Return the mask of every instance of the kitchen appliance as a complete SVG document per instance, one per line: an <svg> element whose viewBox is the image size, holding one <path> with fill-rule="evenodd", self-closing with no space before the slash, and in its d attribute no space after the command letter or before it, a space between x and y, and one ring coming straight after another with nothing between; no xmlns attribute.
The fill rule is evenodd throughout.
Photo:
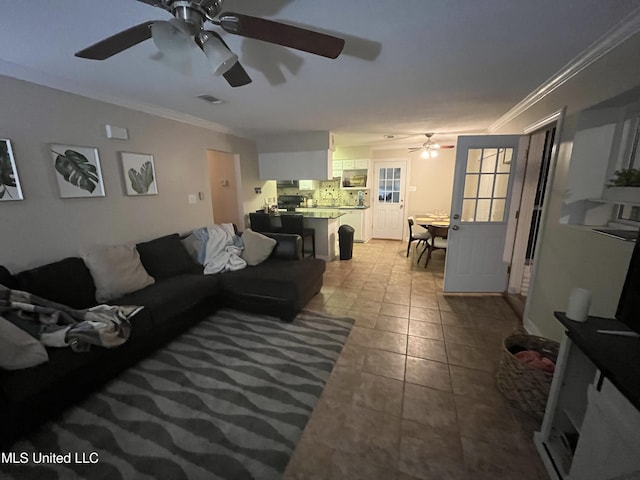
<svg viewBox="0 0 640 480"><path fill-rule="evenodd" d="M297 180L277 180L277 187L280 188L296 188L296 190L299 186L299 181Z"/></svg>
<svg viewBox="0 0 640 480"><path fill-rule="evenodd" d="M359 207L363 207L365 206L364 199L364 192L362 191L358 191L357 197L357 206Z"/></svg>
<svg viewBox="0 0 640 480"><path fill-rule="evenodd" d="M278 209L284 209L288 211L295 211L300 205L304 201L304 197L300 195L279 195L278 198Z"/></svg>

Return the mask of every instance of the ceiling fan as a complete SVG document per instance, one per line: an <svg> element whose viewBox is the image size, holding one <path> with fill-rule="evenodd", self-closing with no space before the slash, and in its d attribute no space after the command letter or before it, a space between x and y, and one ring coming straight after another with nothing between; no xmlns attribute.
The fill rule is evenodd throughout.
<svg viewBox="0 0 640 480"><path fill-rule="evenodd" d="M453 145L441 145L433 142L431 139L434 133L425 133L424 135L427 137L427 141L420 147L413 147L409 148L409 152L414 152L421 151L422 158L435 158L438 154L438 150L443 149L451 149L456 147Z"/></svg>
<svg viewBox="0 0 640 480"><path fill-rule="evenodd" d="M228 33L288 47L328 58L335 59L340 55L345 43L344 39L283 23L231 12L221 12L224 0L137 0L141 2L170 12L174 16L168 21L158 20L146 21L115 34L76 53L77 57L96 60L104 60L112 56L151 38L161 52L171 55L185 54L193 46L193 42L203 51L212 68L215 75L222 75L232 87L244 86L252 81L238 60L238 56L232 52L222 38L217 32L205 29L205 23L210 22Z"/></svg>

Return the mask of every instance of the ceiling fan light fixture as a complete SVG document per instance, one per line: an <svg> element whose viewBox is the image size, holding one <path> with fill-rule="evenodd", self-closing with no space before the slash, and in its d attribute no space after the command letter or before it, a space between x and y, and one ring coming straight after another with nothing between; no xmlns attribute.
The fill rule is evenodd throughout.
<svg viewBox="0 0 640 480"><path fill-rule="evenodd" d="M151 28L152 40L160 52L169 56L176 57L183 55L187 52L190 46L191 40L188 34L183 30L169 21L157 21L152 24Z"/></svg>
<svg viewBox="0 0 640 480"><path fill-rule="evenodd" d="M203 42L201 47L204 52L211 67L214 75L218 76L224 74L232 68L238 60L238 56L227 48L218 38L212 35L207 40Z"/></svg>
<svg viewBox="0 0 640 480"><path fill-rule="evenodd" d="M421 157L424 159L426 159L430 158L429 151L427 149L423 149L421 153Z"/></svg>

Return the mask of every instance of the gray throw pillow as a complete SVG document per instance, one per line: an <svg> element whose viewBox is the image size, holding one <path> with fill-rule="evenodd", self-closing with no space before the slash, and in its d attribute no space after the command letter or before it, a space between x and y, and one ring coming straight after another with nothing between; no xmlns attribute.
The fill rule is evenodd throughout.
<svg viewBox="0 0 640 480"><path fill-rule="evenodd" d="M274 239L253 231L250 229L246 229L241 238L242 238L244 245L244 249L242 250L241 257L246 261L248 265L254 266L259 264L266 260L271 254L276 245L277 241Z"/></svg>
<svg viewBox="0 0 640 480"><path fill-rule="evenodd" d="M155 283L154 278L149 275L141 263L139 255L135 245L117 245L115 246L95 246L82 251L81 255L94 280L96 287L96 301L102 303L140 289Z"/></svg>

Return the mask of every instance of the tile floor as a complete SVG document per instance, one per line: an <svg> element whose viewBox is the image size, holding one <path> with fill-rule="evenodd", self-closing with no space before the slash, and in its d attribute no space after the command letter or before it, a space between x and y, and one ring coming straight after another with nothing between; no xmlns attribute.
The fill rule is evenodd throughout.
<svg viewBox="0 0 640 480"><path fill-rule="evenodd" d="M309 303L308 308L354 318L356 322L288 466L284 479L446 480L451 479L548 479L532 442L532 432L538 429L537 422L508 406L495 385L495 374L500 357L501 340L521 324L502 296L486 295L443 295L444 251L435 251L428 268L416 265L415 248L406 259L406 242L373 240L365 244L354 244L353 260L328 262L322 292Z"/></svg>

